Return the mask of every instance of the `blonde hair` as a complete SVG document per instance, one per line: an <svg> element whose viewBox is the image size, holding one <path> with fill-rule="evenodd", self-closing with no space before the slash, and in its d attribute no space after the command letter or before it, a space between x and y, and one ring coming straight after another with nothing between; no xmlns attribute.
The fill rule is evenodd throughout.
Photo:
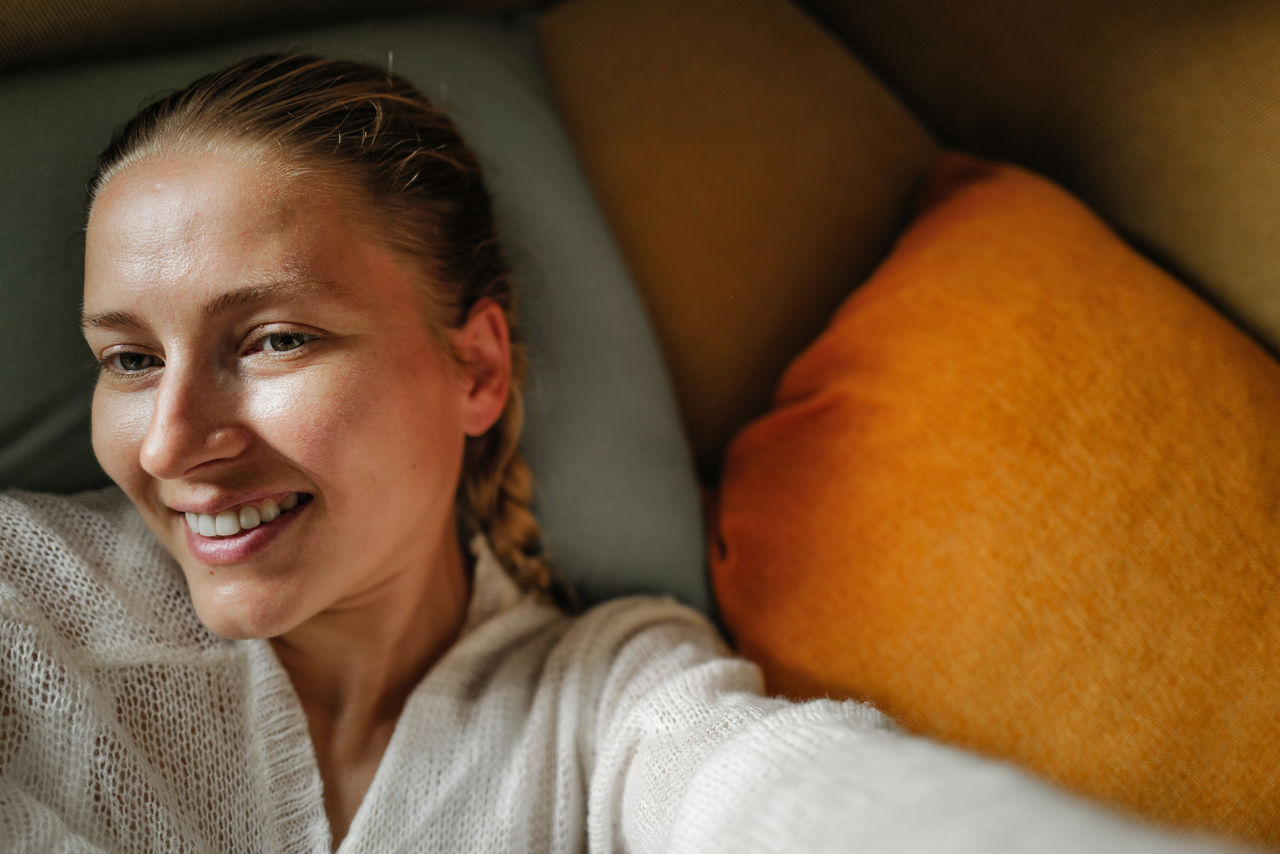
<svg viewBox="0 0 1280 854"><path fill-rule="evenodd" d="M485 533L499 561L523 589L543 592L563 605L573 599L568 587L543 557L539 525L530 508L533 478L519 448L523 417L521 386L528 363L517 339L510 273L496 235L491 203L477 159L449 119L407 81L369 65L298 55L255 56L209 75L145 107L118 132L101 156L90 186L90 205L109 180L131 164L168 151L230 151L256 157L283 170L285 178L318 178L359 213L369 236L412 260L421 270L424 317L443 345L443 329L462 326L476 302L488 298L503 308L511 328L511 390L502 416L486 434L467 438L457 499L460 521L467 531Z"/></svg>

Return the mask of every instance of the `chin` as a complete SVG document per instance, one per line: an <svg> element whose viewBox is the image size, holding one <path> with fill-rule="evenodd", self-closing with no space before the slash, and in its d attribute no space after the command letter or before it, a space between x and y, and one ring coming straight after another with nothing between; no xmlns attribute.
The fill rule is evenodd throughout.
<svg viewBox="0 0 1280 854"><path fill-rule="evenodd" d="M297 597L286 594L275 594L253 589L243 589L244 585L210 587L200 590L189 581L193 603L198 617L210 631L222 637L234 640L263 639L277 637L286 633L304 620L296 611Z"/></svg>

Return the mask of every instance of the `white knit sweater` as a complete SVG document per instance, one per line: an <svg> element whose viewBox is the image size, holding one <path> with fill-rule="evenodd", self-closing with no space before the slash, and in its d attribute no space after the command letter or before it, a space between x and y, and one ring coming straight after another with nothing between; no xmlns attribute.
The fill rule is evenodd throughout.
<svg viewBox="0 0 1280 854"><path fill-rule="evenodd" d="M763 697L756 668L730 656L704 618L668 600L616 600L574 620L522 597L481 543L465 633L412 693L365 799L341 847L342 852L467 852L1128 851L1209 850L1142 830L1045 788L1004 767L902 735L877 711L852 703L793 704ZM11 493L0 498L0 851L322 852L331 848L320 781L303 711L267 641L232 642L210 634L193 614L181 575L119 492L111 490L69 498Z"/></svg>

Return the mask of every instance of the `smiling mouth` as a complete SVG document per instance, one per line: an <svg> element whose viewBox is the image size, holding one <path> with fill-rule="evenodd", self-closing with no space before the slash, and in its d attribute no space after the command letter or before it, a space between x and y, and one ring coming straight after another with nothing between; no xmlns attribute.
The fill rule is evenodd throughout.
<svg viewBox="0 0 1280 854"><path fill-rule="evenodd" d="M201 536L215 538L230 537L274 521L282 515L309 502L313 497L306 493L291 493L278 502L272 499L246 504L214 514L185 513L186 523L192 532Z"/></svg>

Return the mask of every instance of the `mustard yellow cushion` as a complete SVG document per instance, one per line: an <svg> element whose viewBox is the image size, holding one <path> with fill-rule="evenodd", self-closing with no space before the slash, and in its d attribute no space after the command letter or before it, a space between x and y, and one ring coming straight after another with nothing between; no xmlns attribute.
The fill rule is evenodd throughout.
<svg viewBox="0 0 1280 854"><path fill-rule="evenodd" d="M872 278L845 302L826 330L786 372L772 411L738 434L727 457L711 559L717 601L740 650L763 665L773 691L796 696L829 694L869 699L916 731L1025 764L1071 789L1111 801L1155 820L1225 832L1252 842L1280 845L1280 395L1280 366L1185 288L1137 255L1067 193L1025 171L948 156L935 169L931 203Z"/></svg>
<svg viewBox="0 0 1280 854"><path fill-rule="evenodd" d="M889 247L937 150L928 133L866 68L794 3L783 0L575 0L555 5L539 19L543 60L563 116L645 299L663 346L702 474L714 481L728 440L747 420L763 412L785 366L818 332L849 290L851 272L863 278Z"/></svg>

